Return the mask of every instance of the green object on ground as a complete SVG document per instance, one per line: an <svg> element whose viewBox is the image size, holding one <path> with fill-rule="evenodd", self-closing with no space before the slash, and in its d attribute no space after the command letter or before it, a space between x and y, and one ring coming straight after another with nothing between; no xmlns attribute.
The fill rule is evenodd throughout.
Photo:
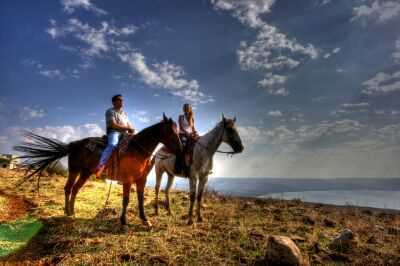
<svg viewBox="0 0 400 266"><path fill-rule="evenodd" d="M16 251L27 244L39 231L43 225L40 221L36 219L31 217L20 219L7 223L0 224L0 257L6 256Z"/></svg>

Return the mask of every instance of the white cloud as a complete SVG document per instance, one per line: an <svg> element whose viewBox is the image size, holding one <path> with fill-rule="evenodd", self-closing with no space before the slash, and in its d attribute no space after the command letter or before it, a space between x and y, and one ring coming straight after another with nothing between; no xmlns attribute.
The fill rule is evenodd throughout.
<svg viewBox="0 0 400 266"><path fill-rule="evenodd" d="M167 61L150 65L147 64L146 59L140 52L130 52L128 53L120 53L119 55L121 60L129 65L134 72L138 74L144 83L150 86L167 89L172 95L179 96L185 100L196 104L199 103L213 102L213 98L202 93L199 89L199 85L197 80L189 80L184 78L186 74L183 67L172 64Z"/></svg>
<svg viewBox="0 0 400 266"><path fill-rule="evenodd" d="M368 108L370 105L369 103L365 102L362 102L358 103L346 103L339 105L342 107L338 109L331 112L331 115L336 116L346 115L351 114L360 113L364 113L369 112Z"/></svg>
<svg viewBox="0 0 400 266"><path fill-rule="evenodd" d="M142 123L147 124L151 121L151 117L150 119L148 112L144 110L140 110L142 111L138 111L132 112L134 113L132 115L134 119L136 119Z"/></svg>
<svg viewBox="0 0 400 266"><path fill-rule="evenodd" d="M331 0L322 0L321 4L319 5L323 6L328 4L331 3Z"/></svg>
<svg viewBox="0 0 400 266"><path fill-rule="evenodd" d="M328 59L331 55L331 53L326 53L323 57L325 58L323 59Z"/></svg>
<svg viewBox="0 0 400 266"><path fill-rule="evenodd" d="M387 1L375 0L370 6L365 4L357 7L353 7L353 16L350 21L359 21L365 24L369 21L375 21L378 23L382 23L386 22L400 14L400 2L396 1Z"/></svg>
<svg viewBox="0 0 400 266"><path fill-rule="evenodd" d="M246 71L265 71L285 69L291 69L299 66L302 60L307 57L314 59L318 57L318 52L312 44L304 45L300 44L294 39L288 38L285 34L280 32L277 27L270 25L261 19L261 15L266 14L270 12L275 0L210 0L215 9L228 11L242 23L250 27L259 30L255 41L251 43L244 41L241 42L237 52L239 63L242 69ZM270 89L273 94L280 95L288 95L288 92L284 87L277 90ZM265 81L260 81L261 85ZM295 54L296 59L292 58Z"/></svg>
<svg viewBox="0 0 400 266"><path fill-rule="evenodd" d="M56 27L56 32L62 32L64 35L71 34L77 39L85 43L88 47L80 48L81 55L89 67L93 65L91 59L95 57L103 57L107 55L117 56L122 62L128 64L144 83L152 87L161 88L166 89L170 93L194 104L212 102L214 99L200 91L200 86L197 80L193 79L191 80L186 78L186 74L183 67L174 64L167 61L160 63L148 64L144 55L132 48L128 42L118 39L122 37L135 34L137 30L136 26L130 25L120 28L103 21L100 27L96 28L84 23L74 17L68 21L67 25L61 27L57 27L55 22L51 20L52 27ZM77 73L73 73L75 77Z"/></svg>
<svg viewBox="0 0 400 266"><path fill-rule="evenodd" d="M362 102L360 103L345 103L341 105L342 107L347 108L353 108L368 107L370 104L367 102Z"/></svg>
<svg viewBox="0 0 400 266"><path fill-rule="evenodd" d="M225 157L217 157L217 176L229 176L290 177L314 177L318 178L347 177L383 177L387 176L398 177L400 169L398 162L400 154L400 124L387 125L375 128L371 125L364 125L355 120L344 119L332 121L323 121L313 124L292 128L281 126L270 129L258 127L239 127L239 133L244 143L247 156L245 165L237 167L243 159L241 156L225 159Z"/></svg>
<svg viewBox="0 0 400 266"><path fill-rule="evenodd" d="M285 83L287 81L287 77L282 75L278 75L270 73L267 73L264 79L259 81L258 84L262 87L267 88L272 87L276 85L280 85Z"/></svg>
<svg viewBox="0 0 400 266"><path fill-rule="evenodd" d="M400 90L400 71L398 71L391 74L389 74L381 72L377 73L372 79L366 81L362 84L364 88L362 91L362 93L370 95L379 94L383 94L392 92Z"/></svg>
<svg viewBox="0 0 400 266"><path fill-rule="evenodd" d="M109 52L111 48L113 41L112 37L126 36L135 34L138 28L134 25L130 25L120 28L117 27L104 21L102 22L100 27L96 28L82 22L76 18L69 19L67 25L61 26L59 27L54 20L50 21L52 26L45 31L50 34L52 38L57 38L68 34L72 34L76 38L84 43L88 46L85 48L81 48L80 51L84 56L91 57L101 57L105 53Z"/></svg>
<svg viewBox="0 0 400 266"><path fill-rule="evenodd" d="M42 136L59 140L66 143L88 137L99 137L105 134L104 130L97 124L90 123L77 126L68 125L58 126L48 126L31 128L21 127L10 127L5 129L3 137L8 140L4 144L0 142L0 146L2 150L8 152L12 152L12 146L20 143L25 140L22 133L27 130L35 133Z"/></svg>
<svg viewBox="0 0 400 266"><path fill-rule="evenodd" d="M285 89L287 88L280 87L287 81L287 77L282 75L278 75L270 73L267 73L264 79L263 79L258 82L259 86L265 88L268 93L272 95L281 96L285 96L289 95L289 92Z"/></svg>
<svg viewBox="0 0 400 266"><path fill-rule="evenodd" d="M264 22L261 20L260 15L270 12L271 8L275 1L276 0L210 0L215 9L224 10L233 12L233 15L241 21L242 23L254 28L264 25Z"/></svg>
<svg viewBox="0 0 400 266"><path fill-rule="evenodd" d="M333 55L334 54L339 53L341 50L341 48L339 47L335 48L332 50Z"/></svg>
<svg viewBox="0 0 400 266"><path fill-rule="evenodd" d="M333 54L339 53L341 50L341 48L337 47L338 48L334 48L331 52L326 53L323 57L324 59L328 59Z"/></svg>
<svg viewBox="0 0 400 266"><path fill-rule="evenodd" d="M45 77L52 79L57 79L62 80L66 78L67 77L79 78L79 74L76 69L66 71L64 72L58 69L51 69L47 67L43 64L35 60L30 59L26 59L22 61L22 65L35 68L38 74Z"/></svg>
<svg viewBox="0 0 400 266"><path fill-rule="evenodd" d="M394 60L397 64L400 64L400 37L396 40L395 45L395 50L392 55L392 56Z"/></svg>
<svg viewBox="0 0 400 266"><path fill-rule="evenodd" d="M239 127L240 135L248 145L258 144L281 145L285 146L288 150L297 147L305 147L306 144L313 148L320 148L319 145L327 143L331 141L333 145L337 142L346 141L346 142L358 136L360 131L366 127L358 121L349 119L341 119L343 120L326 121L322 121L316 124L310 125L303 125L294 129L290 129L286 126L282 125L271 129L267 129L259 127Z"/></svg>
<svg viewBox="0 0 400 266"><path fill-rule="evenodd" d="M61 80L65 78L63 74L62 74L60 70L56 69L52 70L47 69L43 69L38 72L39 74L48 78L57 78Z"/></svg>
<svg viewBox="0 0 400 266"><path fill-rule="evenodd" d="M33 119L41 118L45 116L45 112L44 109L37 108L26 106L24 107L22 107L19 111L19 118L23 121L27 121Z"/></svg>
<svg viewBox="0 0 400 266"><path fill-rule="evenodd" d="M274 117L281 117L283 115L281 111L279 110L272 110L268 112L268 115Z"/></svg>
<svg viewBox="0 0 400 266"><path fill-rule="evenodd" d="M294 40L290 40L285 34L279 32L276 27L268 25L263 25L256 38L256 41L250 44L244 41L242 42L237 52L241 67L245 70L266 70L288 68L294 68L298 66L300 62L282 54L284 52L285 52L308 57L314 59L318 57L318 53L314 46L310 44L303 46Z"/></svg>
<svg viewBox="0 0 400 266"><path fill-rule="evenodd" d="M82 125L75 127L70 125L60 126L52 127L54 126L49 126L34 128L32 130L34 133L48 137L58 139L64 142L69 142L87 137L98 137L104 135L104 130L97 124L90 123Z"/></svg>
<svg viewBox="0 0 400 266"><path fill-rule="evenodd" d="M75 10L80 8L84 9L88 11L91 11L99 15L103 15L107 14L107 12L99 8L93 4L92 4L90 0L61 0L61 3L65 12L67 12L69 14L73 13Z"/></svg>
<svg viewBox="0 0 400 266"><path fill-rule="evenodd" d="M267 90L269 94L277 96L286 96L290 94L290 93L286 88L282 87L283 88L273 89L269 89Z"/></svg>

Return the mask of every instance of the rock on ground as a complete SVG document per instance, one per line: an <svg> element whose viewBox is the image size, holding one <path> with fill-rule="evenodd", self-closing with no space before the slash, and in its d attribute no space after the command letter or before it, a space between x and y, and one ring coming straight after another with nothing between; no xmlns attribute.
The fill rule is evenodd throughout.
<svg viewBox="0 0 400 266"><path fill-rule="evenodd" d="M354 234L351 230L346 228L347 229L345 229L339 233L339 235L333 239L330 245L333 248L339 247L343 247L350 246L352 243L354 238Z"/></svg>
<svg viewBox="0 0 400 266"><path fill-rule="evenodd" d="M264 263L264 265L273 265L280 266L278 265L297 266L302 266L309 265L305 261L299 249L295 243L289 237L283 236L278 236L269 236L268 240L266 253Z"/></svg>

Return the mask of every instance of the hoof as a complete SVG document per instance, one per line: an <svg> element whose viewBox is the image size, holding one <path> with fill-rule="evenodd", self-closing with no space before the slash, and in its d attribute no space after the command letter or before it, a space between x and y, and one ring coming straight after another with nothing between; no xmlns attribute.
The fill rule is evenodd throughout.
<svg viewBox="0 0 400 266"><path fill-rule="evenodd" d="M148 221L148 220L144 220L146 221L143 221L143 225L149 230L151 230L153 226L152 226L151 222Z"/></svg>
<svg viewBox="0 0 400 266"><path fill-rule="evenodd" d="M189 219L191 220L188 220L188 223L186 224L191 225L193 224L193 220Z"/></svg>
<svg viewBox="0 0 400 266"><path fill-rule="evenodd" d="M199 222L203 222L203 218L202 217L198 217L197 221Z"/></svg>

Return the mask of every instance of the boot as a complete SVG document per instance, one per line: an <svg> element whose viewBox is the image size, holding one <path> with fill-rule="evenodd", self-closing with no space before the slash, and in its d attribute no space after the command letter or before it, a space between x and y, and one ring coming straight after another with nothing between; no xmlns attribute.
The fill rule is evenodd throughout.
<svg viewBox="0 0 400 266"><path fill-rule="evenodd" d="M96 179L101 179L101 176L105 168L105 165L103 165L97 168L95 173L94 173L96 177Z"/></svg>

